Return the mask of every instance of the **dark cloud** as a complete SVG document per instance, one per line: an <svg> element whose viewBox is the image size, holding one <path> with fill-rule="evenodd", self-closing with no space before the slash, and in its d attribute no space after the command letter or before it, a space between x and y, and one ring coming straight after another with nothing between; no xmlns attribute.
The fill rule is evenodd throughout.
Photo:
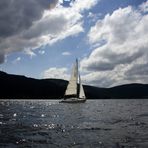
<svg viewBox="0 0 148 148"><path fill-rule="evenodd" d="M129 70L124 74L128 77L133 76L148 76L148 63L144 63L146 64L139 64L135 65Z"/></svg>
<svg viewBox="0 0 148 148"><path fill-rule="evenodd" d="M49 9L53 7L54 7L58 0L0 0L0 38L4 38L9 37L18 33L29 28L32 24L35 21L41 18L42 15L45 9Z"/></svg>
<svg viewBox="0 0 148 148"><path fill-rule="evenodd" d="M98 58L98 59L94 57L95 60L89 61L91 62L87 64L89 65L85 65L85 68L87 68L87 70L98 71L98 70L101 71L105 71L112 70L117 66L121 64L129 64L136 60L137 59L144 55L144 51L142 49L136 52L132 53L128 52L130 53L125 52L127 53L117 53L112 51L108 49L100 52L99 50L97 54L99 55ZM99 57L101 57L101 60L99 60Z"/></svg>
<svg viewBox="0 0 148 148"><path fill-rule="evenodd" d="M1 54L0 52L0 63L3 63L5 58L4 59L4 54Z"/></svg>
<svg viewBox="0 0 148 148"><path fill-rule="evenodd" d="M105 88L111 87L111 86L115 81L115 80L109 77L110 78L102 77L100 79L99 75L98 78L94 80L93 80L87 84L90 85L90 84L93 85L100 87L107 87Z"/></svg>
<svg viewBox="0 0 148 148"><path fill-rule="evenodd" d="M138 64L134 64L129 70L125 72L124 76L124 80L125 79L130 82L134 82L147 84L148 82L148 62L144 63L139 64L141 63Z"/></svg>
<svg viewBox="0 0 148 148"><path fill-rule="evenodd" d="M63 16L65 15L59 15L57 16L50 17L46 18L43 18L45 19L41 21L43 22L40 22L35 25L29 30L28 30L22 34L23 36L23 38L28 39L29 39L41 36L41 35L45 35L49 34L50 31L50 34L54 34L55 35L63 31L65 28L67 21L65 17Z"/></svg>
<svg viewBox="0 0 148 148"><path fill-rule="evenodd" d="M101 71L112 70L114 68L114 64L107 62L103 61L105 62L102 61L100 62L98 62L89 64L89 66L85 68L87 68L87 70L92 71L99 71L97 70Z"/></svg>
<svg viewBox="0 0 148 148"><path fill-rule="evenodd" d="M110 50L109 50L105 52L104 51L102 55L104 59L106 59L110 62L108 63L113 63L114 65L123 64L130 63L132 62L143 55L145 53L141 50L137 51L138 52L130 53L130 50L128 54L127 52L125 53L117 53Z"/></svg>
<svg viewBox="0 0 148 148"><path fill-rule="evenodd" d="M22 50L32 45L37 45L34 43L35 41L26 40L19 35L29 30L35 21L40 20L42 16L44 11L53 8L57 4L58 0L0 0L0 63L3 63L4 61L5 54L9 53L7 52Z"/></svg>

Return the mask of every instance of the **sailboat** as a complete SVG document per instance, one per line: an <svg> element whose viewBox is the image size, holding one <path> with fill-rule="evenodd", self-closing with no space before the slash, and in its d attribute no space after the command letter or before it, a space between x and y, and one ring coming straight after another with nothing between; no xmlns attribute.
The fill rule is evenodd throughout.
<svg viewBox="0 0 148 148"><path fill-rule="evenodd" d="M83 86L81 82L80 74L78 70L78 61L77 58L75 63L74 63L71 75L71 77L66 90L64 96L64 98L59 102L70 103L76 103L85 102L86 100L86 98ZM79 86L78 84L79 82Z"/></svg>

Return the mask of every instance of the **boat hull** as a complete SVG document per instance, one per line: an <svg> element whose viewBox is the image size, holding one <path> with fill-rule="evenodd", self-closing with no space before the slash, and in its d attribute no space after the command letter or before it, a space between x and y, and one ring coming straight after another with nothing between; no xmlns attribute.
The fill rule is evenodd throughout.
<svg viewBox="0 0 148 148"><path fill-rule="evenodd" d="M87 100L85 99L75 98L72 98L68 99L64 99L59 102L61 103L83 103Z"/></svg>

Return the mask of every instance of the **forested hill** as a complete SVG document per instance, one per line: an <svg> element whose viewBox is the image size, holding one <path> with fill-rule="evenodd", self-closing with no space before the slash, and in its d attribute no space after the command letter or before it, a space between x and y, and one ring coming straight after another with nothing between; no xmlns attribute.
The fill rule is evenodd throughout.
<svg viewBox="0 0 148 148"><path fill-rule="evenodd" d="M38 79L28 78L24 76L23 76L8 74L4 72L0 72L0 99L59 99L63 97L66 87L68 83L67 81L58 79ZM148 98L148 84L126 84L128 85L123 85L110 88L101 88L90 86L85 85L84 88L85 93L87 98L90 99L123 99L123 98L127 99L144 98Z"/></svg>

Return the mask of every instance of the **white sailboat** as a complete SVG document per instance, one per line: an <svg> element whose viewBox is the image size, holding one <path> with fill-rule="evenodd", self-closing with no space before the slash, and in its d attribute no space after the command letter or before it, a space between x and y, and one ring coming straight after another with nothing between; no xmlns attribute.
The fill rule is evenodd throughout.
<svg viewBox="0 0 148 148"><path fill-rule="evenodd" d="M76 58L76 61L73 67L71 77L66 90L65 93L64 97L61 102L70 103L75 103L84 102L86 101L86 97L84 92L83 85L82 86L80 75L78 71L78 61ZM79 85L77 84L78 82L79 84Z"/></svg>

